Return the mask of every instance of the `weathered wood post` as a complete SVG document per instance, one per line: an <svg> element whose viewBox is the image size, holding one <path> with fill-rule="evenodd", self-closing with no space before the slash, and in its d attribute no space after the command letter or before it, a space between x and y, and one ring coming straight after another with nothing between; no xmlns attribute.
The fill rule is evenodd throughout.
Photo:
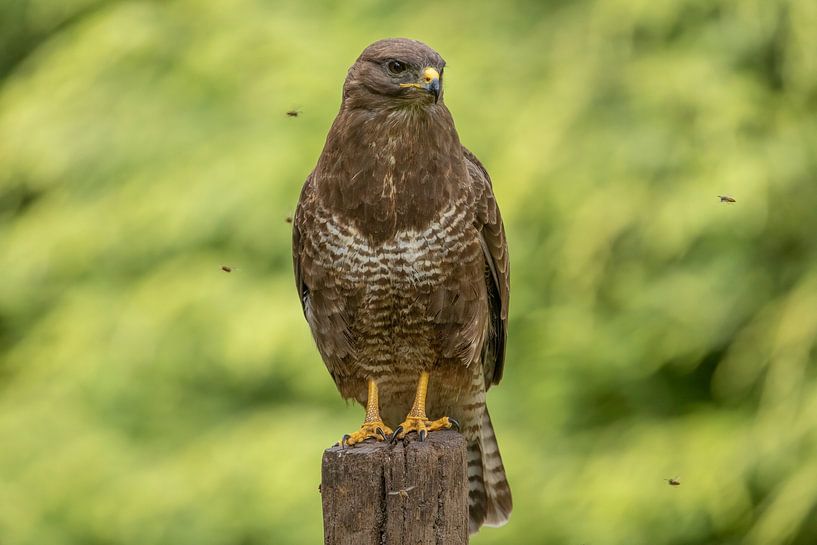
<svg viewBox="0 0 817 545"><path fill-rule="evenodd" d="M385 442L367 442L346 448L334 447L326 450L323 455L321 488L324 524L324 545L466 545L468 541L468 483L466 473L466 442L459 433L447 430L431 433L425 442L417 442L413 433L406 442L399 441L392 445Z"/></svg>

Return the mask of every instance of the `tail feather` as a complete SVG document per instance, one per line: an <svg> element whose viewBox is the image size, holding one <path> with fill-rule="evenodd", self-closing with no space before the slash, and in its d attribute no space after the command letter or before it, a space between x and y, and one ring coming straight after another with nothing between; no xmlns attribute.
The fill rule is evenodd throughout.
<svg viewBox="0 0 817 545"><path fill-rule="evenodd" d="M469 440L467 447L467 472L469 488L468 495L469 533L472 534L478 531L486 519L488 501L484 483L483 465L481 448L479 439L472 441Z"/></svg>
<svg viewBox="0 0 817 545"><path fill-rule="evenodd" d="M501 526L508 521L512 508L512 497L489 414L486 407L477 435L472 441L469 437L467 457L467 467L469 483L469 533L475 533L482 525Z"/></svg>

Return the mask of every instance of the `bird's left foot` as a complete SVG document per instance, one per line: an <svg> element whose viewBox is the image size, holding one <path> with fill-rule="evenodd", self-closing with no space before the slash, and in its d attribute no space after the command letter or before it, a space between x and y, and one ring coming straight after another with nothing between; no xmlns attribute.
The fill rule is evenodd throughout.
<svg viewBox="0 0 817 545"><path fill-rule="evenodd" d="M403 439L409 433L413 431L418 433L419 441L424 441L428 434L433 431L453 428L460 429L459 423L454 418L445 417L432 421L424 417L408 416L405 421L396 428L394 433L391 438L391 443L398 439Z"/></svg>

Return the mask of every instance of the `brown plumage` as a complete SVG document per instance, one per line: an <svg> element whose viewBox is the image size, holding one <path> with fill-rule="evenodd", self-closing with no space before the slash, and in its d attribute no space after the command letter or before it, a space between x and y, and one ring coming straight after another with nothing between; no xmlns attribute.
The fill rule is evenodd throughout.
<svg viewBox="0 0 817 545"><path fill-rule="evenodd" d="M442 99L443 58L423 43L406 39L381 40L366 48L346 75L340 111L331 128L318 163L304 184L293 225L293 254L297 289L318 349L342 396L367 405L367 381L372 380L379 390L383 423L395 426L412 406L418 374L430 372L426 409L431 418L446 415L458 420L468 443L469 513L472 533L483 524L500 525L508 519L513 504L485 400L485 392L503 376L509 294L509 262L503 224L487 172L477 158L460 144L453 120Z"/></svg>

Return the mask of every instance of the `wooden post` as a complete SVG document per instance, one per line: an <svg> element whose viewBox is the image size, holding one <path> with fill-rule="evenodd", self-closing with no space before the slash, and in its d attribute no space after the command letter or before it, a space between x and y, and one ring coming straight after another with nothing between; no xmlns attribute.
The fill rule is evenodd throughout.
<svg viewBox="0 0 817 545"><path fill-rule="evenodd" d="M405 442L399 441L392 445L385 442L367 442L350 447L334 447L326 450L323 455L321 492L323 509L325 545L468 545L468 483L466 473L466 442L458 432L446 430L430 433L425 442L418 442L414 433Z"/></svg>

